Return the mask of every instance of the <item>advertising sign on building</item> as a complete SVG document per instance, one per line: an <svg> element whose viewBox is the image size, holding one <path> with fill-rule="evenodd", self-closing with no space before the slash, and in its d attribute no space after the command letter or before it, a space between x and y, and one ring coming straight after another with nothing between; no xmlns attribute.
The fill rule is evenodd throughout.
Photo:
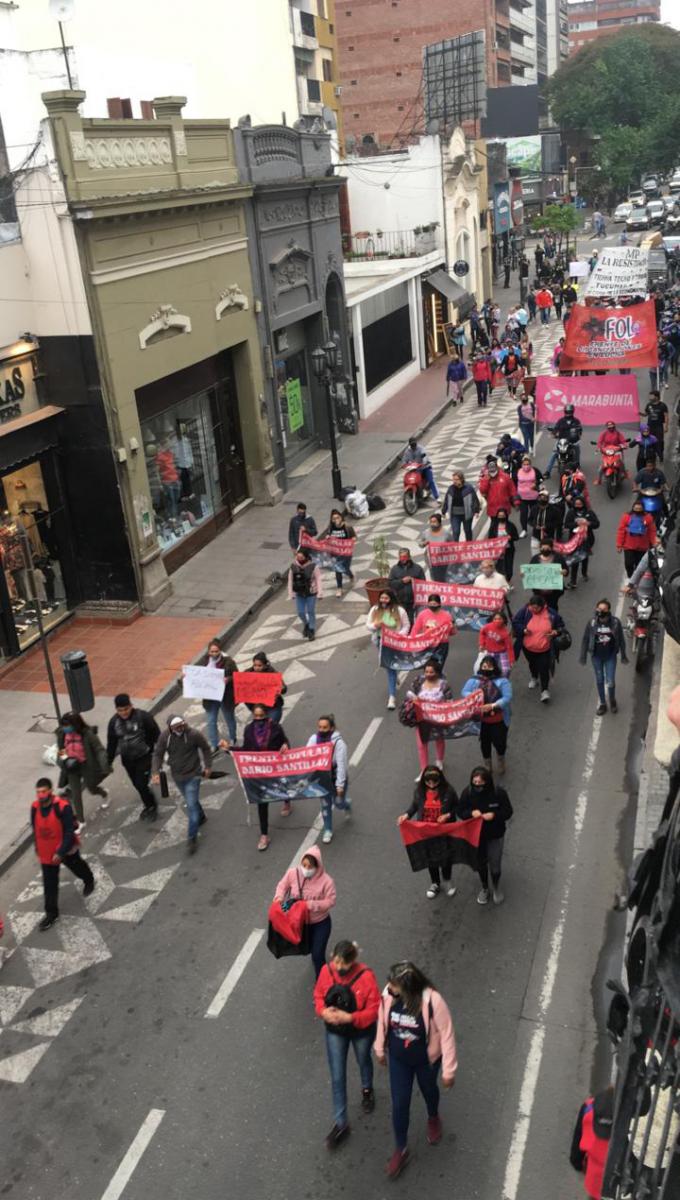
<svg viewBox="0 0 680 1200"><path fill-rule="evenodd" d="M515 178L511 182L511 208L512 222L514 227L518 227L522 224L524 217L523 183L520 179Z"/></svg>
<svg viewBox="0 0 680 1200"><path fill-rule="evenodd" d="M509 232L511 227L510 186L508 181L494 184L494 230L497 235Z"/></svg>
<svg viewBox="0 0 680 1200"><path fill-rule="evenodd" d="M542 171L542 151L541 134L506 139L507 164L509 168L518 168L528 173Z"/></svg>

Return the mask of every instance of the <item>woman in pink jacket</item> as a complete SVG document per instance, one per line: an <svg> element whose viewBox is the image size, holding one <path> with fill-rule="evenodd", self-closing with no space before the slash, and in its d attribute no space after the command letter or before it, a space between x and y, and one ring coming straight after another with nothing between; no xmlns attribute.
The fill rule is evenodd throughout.
<svg viewBox="0 0 680 1200"><path fill-rule="evenodd" d="M336 904L336 889L334 881L324 868L321 852L318 846L314 846L303 855L300 865L289 869L278 883L274 898L275 902L304 900L307 904L309 914L311 954L317 980L326 960L326 949L331 931L330 911Z"/></svg>
<svg viewBox="0 0 680 1200"><path fill-rule="evenodd" d="M442 1136L437 1078L441 1066L442 1084L447 1089L453 1086L457 1069L456 1040L450 1012L444 1000L420 969L410 962L401 962L390 968L386 987L382 994L374 1049L378 1061L383 1064L388 1058L395 1148L386 1168L389 1178L396 1178L405 1167L410 1157L407 1145L412 1089L416 1079L428 1111L427 1140L432 1145L437 1144Z"/></svg>

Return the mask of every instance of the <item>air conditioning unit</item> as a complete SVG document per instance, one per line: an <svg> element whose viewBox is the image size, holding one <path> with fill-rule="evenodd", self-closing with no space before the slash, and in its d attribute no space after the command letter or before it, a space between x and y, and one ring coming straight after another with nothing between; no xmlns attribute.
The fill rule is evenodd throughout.
<svg viewBox="0 0 680 1200"><path fill-rule="evenodd" d="M343 90L341 85L336 85L334 88L334 93L335 97L340 97L342 94L342 90Z"/></svg>

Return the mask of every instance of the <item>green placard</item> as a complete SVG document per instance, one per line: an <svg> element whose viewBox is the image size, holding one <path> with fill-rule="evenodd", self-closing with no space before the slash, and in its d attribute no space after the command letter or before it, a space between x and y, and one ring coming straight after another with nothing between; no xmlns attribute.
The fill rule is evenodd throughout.
<svg viewBox="0 0 680 1200"><path fill-rule="evenodd" d="M301 391L301 383L299 378L286 380L286 393L288 413L288 419L289 431L293 433L302 428L304 421L304 416Z"/></svg>
<svg viewBox="0 0 680 1200"><path fill-rule="evenodd" d="M524 587L528 589L543 590L563 590L564 580L560 563L537 563L535 564L524 564L520 566Z"/></svg>

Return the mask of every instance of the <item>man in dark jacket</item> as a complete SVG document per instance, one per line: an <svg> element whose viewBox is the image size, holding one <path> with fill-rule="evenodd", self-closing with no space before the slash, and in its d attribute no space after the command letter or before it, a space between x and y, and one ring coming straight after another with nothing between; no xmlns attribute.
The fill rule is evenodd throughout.
<svg viewBox="0 0 680 1200"><path fill-rule="evenodd" d="M157 814L157 801L149 786L152 753L160 734L159 726L151 714L133 706L128 693L121 693L114 698L115 712L108 725L107 744L107 758L112 765L116 755L120 754L122 764L143 803L140 820L154 820Z"/></svg>
<svg viewBox="0 0 680 1200"><path fill-rule="evenodd" d="M83 895L87 897L93 892L96 883L89 865L81 858L79 851L79 840L75 832L73 811L67 799L53 794L52 783L49 778L40 778L36 784L36 798L31 807L31 821L36 853L41 865L43 878L45 915L38 927L40 931L47 931L59 917L58 904L59 873L62 862L78 878L84 882Z"/></svg>
<svg viewBox="0 0 680 1200"><path fill-rule="evenodd" d="M425 579L425 572L421 566L413 562L409 549L400 547L398 561L391 569L389 576L389 586L394 591L399 605L404 608L412 625L414 618L414 605L412 579Z"/></svg>
<svg viewBox="0 0 680 1200"><path fill-rule="evenodd" d="M208 742L201 732L188 726L182 716L170 715L167 722L167 728L160 735L154 749L152 768L152 782L159 783L163 760L167 752L170 771L174 782L186 802L189 820L188 831L188 853L193 854L197 848L199 827L207 820L199 799L201 777L209 778L211 774L212 752Z"/></svg>
<svg viewBox="0 0 680 1200"><path fill-rule="evenodd" d="M305 504L301 502L296 506L296 513L291 519L289 525L288 538L290 547L294 552L298 549L300 542L300 536L303 531L312 537L317 537L317 527L314 518L307 515L307 508Z"/></svg>
<svg viewBox="0 0 680 1200"><path fill-rule="evenodd" d="M601 716L607 713L605 682L609 693L609 703L612 714L617 712L617 704L615 696L615 682L617 658L620 653L622 663L628 663L625 639L621 622L611 611L611 605L608 599L604 598L597 603L594 617L586 625L581 645L580 662L585 665L590 654L595 675L599 699L596 715Z"/></svg>
<svg viewBox="0 0 680 1200"><path fill-rule="evenodd" d="M532 536L534 540L539 542L559 537L565 514L565 502L561 499L556 502L551 502L548 490L540 486L538 493L537 502L530 517L532 525Z"/></svg>

